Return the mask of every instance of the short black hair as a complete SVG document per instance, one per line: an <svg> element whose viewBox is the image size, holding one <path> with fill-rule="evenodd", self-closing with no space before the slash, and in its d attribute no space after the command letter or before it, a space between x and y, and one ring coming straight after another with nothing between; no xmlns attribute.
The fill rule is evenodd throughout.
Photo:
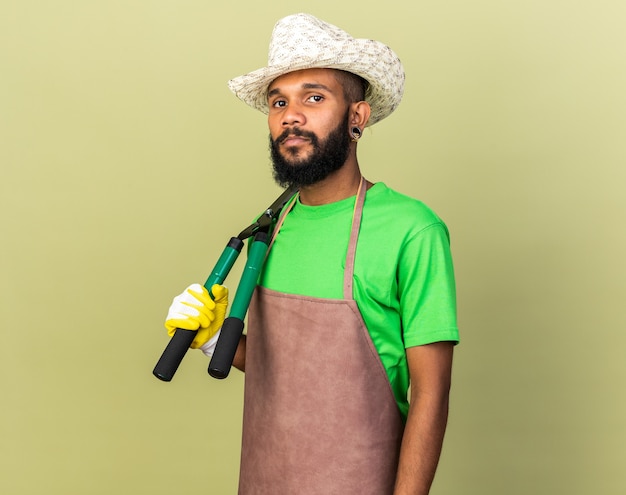
<svg viewBox="0 0 626 495"><path fill-rule="evenodd" d="M369 84L365 79L353 73L347 71L336 69L335 72L337 78L343 89L345 99L349 103L353 103L363 101Z"/></svg>

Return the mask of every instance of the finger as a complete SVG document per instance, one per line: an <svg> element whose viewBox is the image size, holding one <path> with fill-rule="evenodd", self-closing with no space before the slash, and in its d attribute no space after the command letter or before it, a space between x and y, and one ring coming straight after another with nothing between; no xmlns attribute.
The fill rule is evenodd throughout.
<svg viewBox="0 0 626 495"><path fill-rule="evenodd" d="M189 296L191 296L194 300L187 298L185 299L187 302L198 303L198 302L205 306L210 310L213 310L215 306L215 303L204 286L200 286L199 284L193 284L184 292Z"/></svg>
<svg viewBox="0 0 626 495"><path fill-rule="evenodd" d="M209 309L205 306L200 306L195 304L185 303L182 303L187 309L181 311L181 315L188 315L189 317L198 321L201 328L206 328L214 320L215 316L213 311Z"/></svg>
<svg viewBox="0 0 626 495"><path fill-rule="evenodd" d="M186 330L198 330L199 326L199 322L195 320L189 319L168 319L165 323L170 338L175 332L178 328Z"/></svg>
<svg viewBox="0 0 626 495"><path fill-rule="evenodd" d="M229 293L228 288L218 284L214 284L211 289L211 292L213 295L216 303L226 301Z"/></svg>

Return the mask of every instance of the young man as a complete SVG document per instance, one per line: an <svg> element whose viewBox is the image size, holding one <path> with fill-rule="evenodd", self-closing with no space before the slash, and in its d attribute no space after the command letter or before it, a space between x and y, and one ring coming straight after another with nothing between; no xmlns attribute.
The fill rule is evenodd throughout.
<svg viewBox="0 0 626 495"><path fill-rule="evenodd" d="M247 336L242 338L233 364L246 373L240 494L363 494L379 495L428 494L435 473L446 428L453 348L457 338L454 278L447 229L441 220L421 202L396 193L381 183L373 184L362 177L357 159L357 143L365 128L388 116L400 104L405 76L399 58L385 45L371 40L355 39L338 28L304 13L280 19L273 30L268 67L232 80L229 86L241 100L268 114L274 176L280 185L298 185L299 191L274 229L273 242L249 310ZM227 307L227 290L215 285L213 302L202 285L194 284L174 300L165 323L171 333L175 328L200 329L192 346L212 354Z"/></svg>

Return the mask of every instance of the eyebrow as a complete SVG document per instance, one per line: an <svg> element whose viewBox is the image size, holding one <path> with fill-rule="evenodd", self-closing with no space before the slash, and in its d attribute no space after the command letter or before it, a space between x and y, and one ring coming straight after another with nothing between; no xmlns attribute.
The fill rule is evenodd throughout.
<svg viewBox="0 0 626 495"><path fill-rule="evenodd" d="M301 87L303 89L319 89L324 90L330 93L334 93L328 86L318 83L303 83ZM278 87L271 90L267 93L268 98L281 93L280 87L279 89Z"/></svg>

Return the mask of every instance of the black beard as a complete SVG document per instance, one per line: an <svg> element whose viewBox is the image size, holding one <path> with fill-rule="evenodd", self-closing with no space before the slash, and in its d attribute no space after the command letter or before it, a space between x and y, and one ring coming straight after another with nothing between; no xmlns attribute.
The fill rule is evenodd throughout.
<svg viewBox="0 0 626 495"><path fill-rule="evenodd" d="M348 123L348 112L345 118L328 136L321 144L314 133L307 131L303 131L297 127L286 130L273 141L270 135L270 149L273 166L273 175L276 182L282 187L294 186L298 187L311 185L323 180L343 166L348 157L350 142L350 137L347 131ZM295 157L295 153L287 149L287 153L293 156L292 161L284 157L279 150L279 144L290 135L305 137L310 140L313 150L310 156L306 159L299 159Z"/></svg>

